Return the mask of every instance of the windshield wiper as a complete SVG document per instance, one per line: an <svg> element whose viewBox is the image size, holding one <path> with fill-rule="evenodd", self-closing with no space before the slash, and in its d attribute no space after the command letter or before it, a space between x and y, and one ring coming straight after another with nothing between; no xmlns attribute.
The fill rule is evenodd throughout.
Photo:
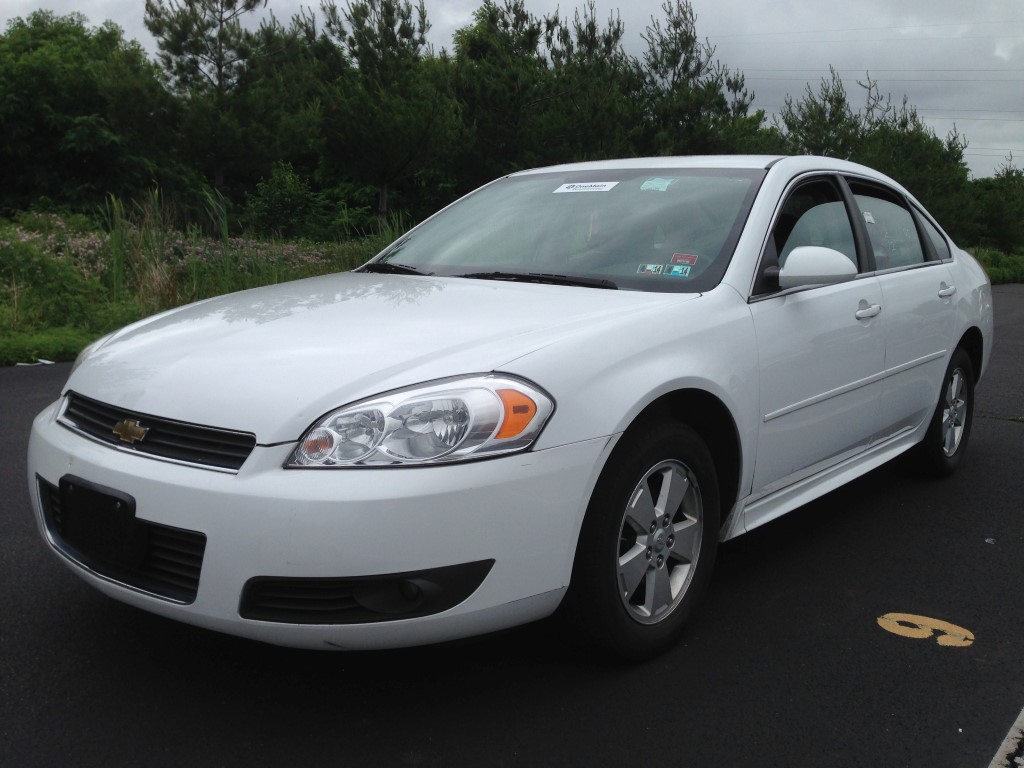
<svg viewBox="0 0 1024 768"><path fill-rule="evenodd" d="M354 271L368 273L394 274L411 275L431 275L434 273L428 272L424 272L416 268L401 264L381 261L379 262L371 262Z"/></svg>
<svg viewBox="0 0 1024 768"><path fill-rule="evenodd" d="M463 274L458 276L463 278L535 283L608 289L617 289L618 287L613 281L602 278L543 273L523 273L495 271Z"/></svg>

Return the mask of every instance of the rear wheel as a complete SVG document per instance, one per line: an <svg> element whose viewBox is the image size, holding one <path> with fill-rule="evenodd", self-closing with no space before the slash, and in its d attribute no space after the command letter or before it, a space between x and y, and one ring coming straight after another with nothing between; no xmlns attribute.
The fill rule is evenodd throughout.
<svg viewBox="0 0 1024 768"><path fill-rule="evenodd" d="M717 479L711 455L701 438L688 426L673 422L650 422L632 428L617 446L593 494L581 534L567 605L585 639L622 658L634 660L651 657L671 647L682 633L686 619L706 587L713 565L719 529L719 508Z"/></svg>
<svg viewBox="0 0 1024 768"><path fill-rule="evenodd" d="M959 348L953 354L945 375L938 402L924 440L918 447L918 463L923 470L935 475L946 476L954 472L965 454L973 420L974 388L974 371L970 358L963 349Z"/></svg>

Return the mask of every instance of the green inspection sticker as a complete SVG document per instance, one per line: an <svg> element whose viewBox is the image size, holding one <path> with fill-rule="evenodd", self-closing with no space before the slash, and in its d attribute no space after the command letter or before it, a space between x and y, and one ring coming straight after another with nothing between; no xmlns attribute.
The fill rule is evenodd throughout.
<svg viewBox="0 0 1024 768"><path fill-rule="evenodd" d="M641 186L641 191L657 191L662 192L666 191L674 184L678 181L678 178L669 178L656 177L645 180Z"/></svg>

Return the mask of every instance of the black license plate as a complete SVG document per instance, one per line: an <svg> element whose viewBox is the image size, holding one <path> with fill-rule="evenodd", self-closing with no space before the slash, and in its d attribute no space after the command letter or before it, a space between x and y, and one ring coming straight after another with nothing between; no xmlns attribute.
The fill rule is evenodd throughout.
<svg viewBox="0 0 1024 768"><path fill-rule="evenodd" d="M68 474L60 480L61 516L60 526L62 538L70 545L88 557L112 564L133 567L139 565L145 557L148 543L148 528L136 519L136 506L134 498L129 495Z"/></svg>

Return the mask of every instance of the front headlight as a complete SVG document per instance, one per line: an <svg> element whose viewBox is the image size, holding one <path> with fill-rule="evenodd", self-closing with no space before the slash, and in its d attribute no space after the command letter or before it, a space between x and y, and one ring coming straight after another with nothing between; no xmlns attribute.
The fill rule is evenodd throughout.
<svg viewBox="0 0 1024 768"><path fill-rule="evenodd" d="M536 386L509 376L487 375L441 381L393 392L335 410L314 423L302 437L285 466L291 468L337 468L361 466L423 465L480 458L524 450L533 443L553 411L554 405L550 397Z"/></svg>

